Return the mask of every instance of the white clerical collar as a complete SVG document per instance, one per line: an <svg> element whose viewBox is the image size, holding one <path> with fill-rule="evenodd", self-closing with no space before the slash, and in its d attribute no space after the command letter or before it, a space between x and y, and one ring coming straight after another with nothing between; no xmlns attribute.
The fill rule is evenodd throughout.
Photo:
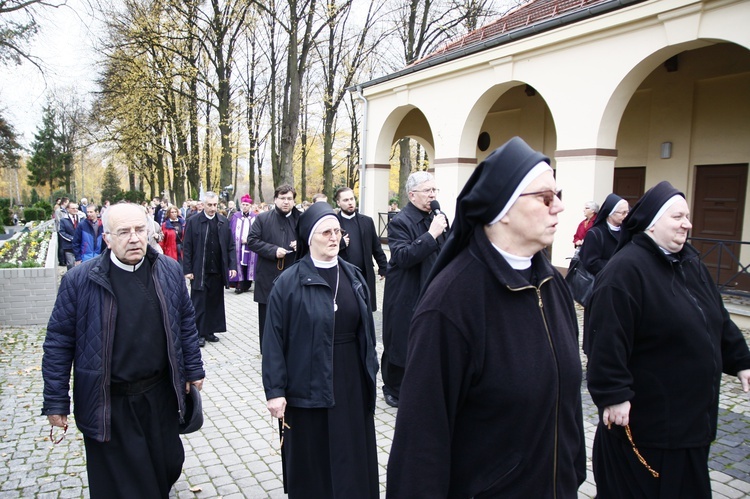
<svg viewBox="0 0 750 499"><path fill-rule="evenodd" d="M208 216L205 212L205 211L203 212L207 219L211 220L217 215L215 214L212 216Z"/></svg>
<svg viewBox="0 0 750 499"><path fill-rule="evenodd" d="M110 254L110 258L111 262L119 268L125 271L130 272L134 272L140 268L146 258L144 257L141 261L134 265L128 264L121 262L115 255L111 250Z"/></svg>
<svg viewBox="0 0 750 499"><path fill-rule="evenodd" d="M610 230L613 231L617 232L621 230L621 226L614 226L607 221L608 222L606 222Z"/></svg>
<svg viewBox="0 0 750 499"><path fill-rule="evenodd" d="M322 261L311 257L313 263L316 268L332 268L338 265L338 258L334 258L333 260L329 261Z"/></svg>
<svg viewBox="0 0 750 499"><path fill-rule="evenodd" d="M532 264L532 257L527 257L515 255L509 253L503 250L494 244L492 245L500 254L506 261L514 270L524 270L530 268Z"/></svg>
<svg viewBox="0 0 750 499"><path fill-rule="evenodd" d="M350 215L348 215L342 210L340 213L342 216L343 217L350 220L354 218L356 214L356 212L354 212Z"/></svg>

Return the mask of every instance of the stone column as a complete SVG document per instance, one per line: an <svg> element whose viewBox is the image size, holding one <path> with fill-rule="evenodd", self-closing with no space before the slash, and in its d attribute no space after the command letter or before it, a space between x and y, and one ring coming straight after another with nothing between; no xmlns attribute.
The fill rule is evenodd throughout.
<svg viewBox="0 0 750 499"><path fill-rule="evenodd" d="M583 219L583 206L588 201L594 201L601 205L607 195L612 192L614 169L617 151L613 149L590 148L592 149L559 150L555 152L557 188L563 189L562 199L566 209L559 216L559 222L551 253L553 266L568 268L570 259L574 252L573 237L579 224Z"/></svg>

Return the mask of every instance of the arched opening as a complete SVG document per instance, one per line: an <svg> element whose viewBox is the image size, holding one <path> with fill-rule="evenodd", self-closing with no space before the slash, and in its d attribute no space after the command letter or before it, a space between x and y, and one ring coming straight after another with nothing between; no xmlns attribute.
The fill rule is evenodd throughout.
<svg viewBox="0 0 750 499"><path fill-rule="evenodd" d="M693 218L692 242L700 250L718 282L750 290L750 279L736 275L741 264L750 264L750 246L739 243L750 239L750 207L746 201L749 195L747 178L750 158L750 77L750 51L736 44L721 43L699 46L694 42L675 54L666 57L642 79L625 106L617 129L615 169L613 191L634 201L647 189L662 180L668 180L687 195Z"/></svg>

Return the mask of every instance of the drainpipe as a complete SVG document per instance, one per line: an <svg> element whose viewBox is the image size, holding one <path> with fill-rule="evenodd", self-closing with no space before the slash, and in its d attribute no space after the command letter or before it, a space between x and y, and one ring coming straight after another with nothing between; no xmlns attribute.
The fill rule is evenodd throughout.
<svg viewBox="0 0 750 499"><path fill-rule="evenodd" d="M360 212L365 205L365 176L366 154L368 107L369 103L363 94L362 86L358 85L356 88L357 93L355 97L363 102L362 134L360 152L360 189L359 198Z"/></svg>

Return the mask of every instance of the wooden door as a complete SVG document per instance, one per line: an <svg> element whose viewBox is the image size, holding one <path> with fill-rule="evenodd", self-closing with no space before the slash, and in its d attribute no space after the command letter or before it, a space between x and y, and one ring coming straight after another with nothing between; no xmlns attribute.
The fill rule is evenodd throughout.
<svg viewBox="0 0 750 499"><path fill-rule="evenodd" d="M621 167L614 169L613 192L627 201L632 208L645 192L645 167Z"/></svg>
<svg viewBox="0 0 750 499"><path fill-rule="evenodd" d="M718 241L740 241L742 237L742 229L744 214L748 167L746 163L732 165L702 165L696 167L695 192L692 211L693 227L691 237L699 239L703 238ZM716 242L692 240L693 245L702 253L704 262L709 268L713 277L720 285L728 282L729 286L746 291L750 290L750 279L745 275L735 276L739 269L741 244L736 243L727 243L721 244Z"/></svg>

